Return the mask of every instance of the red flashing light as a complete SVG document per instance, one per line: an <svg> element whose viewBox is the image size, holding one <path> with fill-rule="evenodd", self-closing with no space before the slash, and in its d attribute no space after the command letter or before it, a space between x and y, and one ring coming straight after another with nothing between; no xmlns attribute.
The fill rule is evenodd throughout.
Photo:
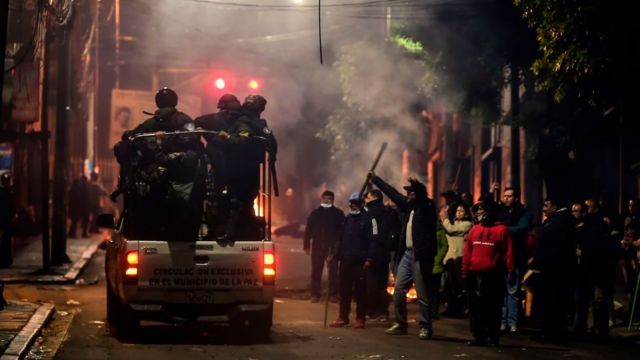
<svg viewBox="0 0 640 360"><path fill-rule="evenodd" d="M214 84L217 89L222 90L225 88L226 84L224 79L223 78L219 78L215 80Z"/></svg>

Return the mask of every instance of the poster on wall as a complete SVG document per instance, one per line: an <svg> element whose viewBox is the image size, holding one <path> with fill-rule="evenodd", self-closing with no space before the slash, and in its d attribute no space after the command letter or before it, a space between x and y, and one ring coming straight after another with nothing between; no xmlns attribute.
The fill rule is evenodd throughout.
<svg viewBox="0 0 640 360"><path fill-rule="evenodd" d="M13 155L13 144L6 142L0 142L0 171L12 171Z"/></svg>
<svg viewBox="0 0 640 360"><path fill-rule="evenodd" d="M154 100L155 92L133 90L117 89L113 89L111 97L111 111L109 133L109 147L112 148L121 138L123 133L127 130L131 130L144 121L152 116L143 113L144 111L152 113L157 109ZM184 112L190 116L195 117L199 116L201 112L201 98L194 96L187 96L179 95L178 110Z"/></svg>
<svg viewBox="0 0 640 360"><path fill-rule="evenodd" d="M11 115L14 121L30 123L34 122L38 120L38 68L36 63L28 62L18 66L12 74L12 87L13 91L11 95L12 110Z"/></svg>

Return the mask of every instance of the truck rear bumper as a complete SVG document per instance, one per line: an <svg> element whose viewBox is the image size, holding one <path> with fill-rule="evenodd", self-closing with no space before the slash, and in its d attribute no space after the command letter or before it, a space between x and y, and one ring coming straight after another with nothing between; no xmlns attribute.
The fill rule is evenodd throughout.
<svg viewBox="0 0 640 360"><path fill-rule="evenodd" d="M242 319L266 312L272 311L272 303L252 304L236 304L214 305L171 304L141 304L131 303L128 306L137 318L141 320L149 320L166 322L171 323L230 323L237 319L242 318Z"/></svg>

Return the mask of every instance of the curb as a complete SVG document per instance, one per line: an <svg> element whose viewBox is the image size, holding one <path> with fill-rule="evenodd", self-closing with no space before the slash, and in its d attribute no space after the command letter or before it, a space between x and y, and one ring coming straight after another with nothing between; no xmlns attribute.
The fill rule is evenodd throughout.
<svg viewBox="0 0 640 360"><path fill-rule="evenodd" d="M67 284L74 283L80 273L90 260L97 250L100 245L103 241L102 239L94 239L89 246L85 249L80 258L69 269L65 274L47 274L37 275L23 274L11 276L4 278L0 278L0 280L6 284L38 283L39 284Z"/></svg>
<svg viewBox="0 0 640 360"><path fill-rule="evenodd" d="M82 254L80 259L74 263L71 267L63 277L70 281L75 281L82 270L85 267L97 250L99 246L104 240L100 239L95 239L87 248Z"/></svg>
<svg viewBox="0 0 640 360"><path fill-rule="evenodd" d="M36 337L55 311L54 305L46 303L39 306L27 323L22 329L11 341L4 353L0 356L0 360L16 360L21 359L25 356Z"/></svg>

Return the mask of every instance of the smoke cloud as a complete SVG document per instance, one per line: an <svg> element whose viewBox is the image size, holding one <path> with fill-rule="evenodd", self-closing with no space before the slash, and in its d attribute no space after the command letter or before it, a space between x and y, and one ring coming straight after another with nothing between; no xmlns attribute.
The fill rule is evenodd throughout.
<svg viewBox="0 0 640 360"><path fill-rule="evenodd" d="M123 50L123 57L144 67L165 68L189 67L203 72L179 76L161 76L161 86L173 86L181 93L200 95L210 90L208 69L221 69L236 74L256 74L265 84L258 92L267 97L268 105L264 115L280 141L279 174L283 189L292 188L301 215L315 205L320 192L328 186L336 191L338 204L344 206L349 193L359 189L382 142L387 142L389 147L381 162L377 172L396 186L403 185L402 155L405 148L412 152L425 146L424 119L419 118L420 105L425 101L419 85L425 72L420 63L386 41L388 29L387 5L400 4L396 1L383 2L367 0L323 2L322 21L322 40L324 64L319 64L318 15L315 1L274 0L268 3L260 1L156 0L130 0L124 4L123 17L134 26L128 29L142 40L136 46ZM400 16L409 20L412 2L408 1ZM250 93L248 89L238 87L233 91L240 99ZM149 75L144 75L137 82L148 83ZM413 168L411 172L424 173L424 169Z"/></svg>

